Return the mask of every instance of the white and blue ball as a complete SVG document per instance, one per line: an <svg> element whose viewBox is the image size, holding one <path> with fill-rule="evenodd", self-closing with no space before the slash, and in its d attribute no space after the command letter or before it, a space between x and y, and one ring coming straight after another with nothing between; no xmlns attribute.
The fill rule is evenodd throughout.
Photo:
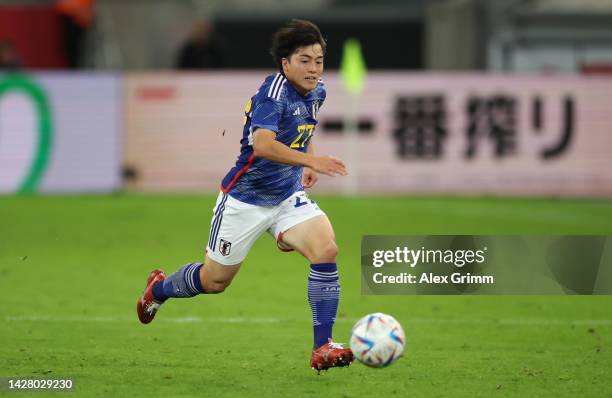
<svg viewBox="0 0 612 398"><path fill-rule="evenodd" d="M353 327L350 342L350 346L353 353L359 361L368 366L378 368L389 366L403 355L405 344L405 335L401 326L397 320L391 316L383 313L374 313L365 316L358 321Z"/></svg>

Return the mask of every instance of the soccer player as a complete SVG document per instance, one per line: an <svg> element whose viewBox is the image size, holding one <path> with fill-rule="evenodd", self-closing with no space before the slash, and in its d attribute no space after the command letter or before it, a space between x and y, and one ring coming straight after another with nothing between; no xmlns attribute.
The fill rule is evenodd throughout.
<svg viewBox="0 0 612 398"><path fill-rule="evenodd" d="M316 184L319 172L329 176L343 176L347 174L345 164L335 157L315 155L312 141L319 109L325 100L326 92L321 79L326 44L317 26L305 20L293 20L275 33L271 52L279 69L278 73L268 76L259 89L246 105L240 154L235 165L222 180L220 193L214 209L204 263L189 263L167 277L159 268L150 272L144 292L137 302L137 310L140 321L145 324L151 322L159 308L168 298L191 297L201 294L221 293L230 285L254 242L265 232L271 233L281 251L296 250L311 263L308 279L308 299L312 312L314 335L314 348L310 361L311 367L318 371L349 365L354 357L351 350L332 341L332 328L336 317L340 290L336 261L338 251L333 230L328 217L303 190Z"/></svg>

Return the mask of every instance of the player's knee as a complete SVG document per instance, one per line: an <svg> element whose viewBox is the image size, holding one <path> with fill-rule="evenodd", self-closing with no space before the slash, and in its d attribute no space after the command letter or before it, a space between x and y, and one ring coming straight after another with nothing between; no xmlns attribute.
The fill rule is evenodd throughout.
<svg viewBox="0 0 612 398"><path fill-rule="evenodd" d="M218 294L224 292L227 287L229 286L230 282L207 281L203 283L203 289L206 293L211 294Z"/></svg>
<svg viewBox="0 0 612 398"><path fill-rule="evenodd" d="M338 254L338 247L335 241L333 239L328 241L324 245L320 246L314 255L312 260L316 263L329 262L335 262Z"/></svg>

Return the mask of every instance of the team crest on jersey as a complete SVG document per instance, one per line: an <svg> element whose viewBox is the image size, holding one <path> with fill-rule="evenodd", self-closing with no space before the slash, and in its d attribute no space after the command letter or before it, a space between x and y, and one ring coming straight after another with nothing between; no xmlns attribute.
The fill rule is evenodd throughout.
<svg viewBox="0 0 612 398"><path fill-rule="evenodd" d="M220 239L220 245L219 250L222 255L227 256L230 254L231 248L232 243L228 241L223 239Z"/></svg>

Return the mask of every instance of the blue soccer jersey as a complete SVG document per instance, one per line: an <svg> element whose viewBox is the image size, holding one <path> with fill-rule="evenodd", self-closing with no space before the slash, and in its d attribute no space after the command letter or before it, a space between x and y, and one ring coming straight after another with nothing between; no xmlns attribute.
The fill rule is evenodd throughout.
<svg viewBox="0 0 612 398"><path fill-rule="evenodd" d="M303 189L301 181L303 167L286 165L255 156L253 149L253 134L258 127L276 132L276 140L297 151L306 152L317 122L317 112L325 99L326 93L323 83L319 82L316 88L306 96L301 96L281 72L267 77L261 87L249 101L245 109L243 136L240 142L241 146L240 154L235 165L222 180L221 190L242 202L262 206L270 206L278 204L295 192Z"/></svg>

